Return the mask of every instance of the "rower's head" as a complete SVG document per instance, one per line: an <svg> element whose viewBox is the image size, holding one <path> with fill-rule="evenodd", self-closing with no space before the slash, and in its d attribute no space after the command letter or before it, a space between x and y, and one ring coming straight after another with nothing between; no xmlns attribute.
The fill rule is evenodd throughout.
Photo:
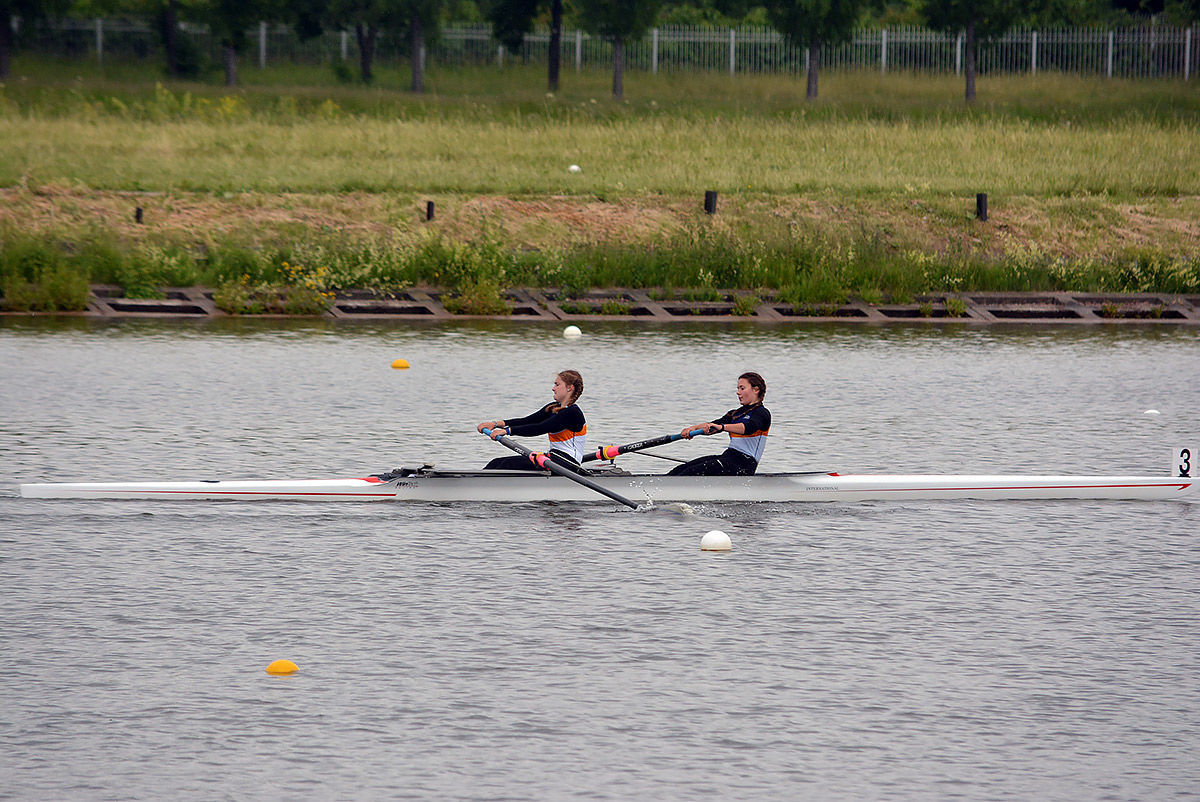
<svg viewBox="0 0 1200 802"><path fill-rule="evenodd" d="M739 402L743 405L762 403L766 393L766 382L757 372L747 372L740 375L737 384L737 395Z"/></svg>
<svg viewBox="0 0 1200 802"><path fill-rule="evenodd" d="M575 403L582 394L584 385L581 374L573 370L566 370L557 374L552 388L553 396L557 404L564 407Z"/></svg>

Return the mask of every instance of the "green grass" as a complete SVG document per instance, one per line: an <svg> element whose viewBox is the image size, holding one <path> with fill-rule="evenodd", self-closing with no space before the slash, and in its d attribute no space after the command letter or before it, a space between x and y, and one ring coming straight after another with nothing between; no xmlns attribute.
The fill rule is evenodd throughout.
<svg viewBox="0 0 1200 802"><path fill-rule="evenodd" d="M781 77L639 76L629 94L637 100L619 104L607 98L591 72L552 99L539 89L540 71L464 70L443 75L444 88L422 98L383 88L254 84L234 92L206 85L163 86L95 77L55 84L52 75L13 81L0 92L0 185L80 185L97 189L294 192L425 192L520 195L567 194L607 198L639 193L747 192L785 194L831 191L853 194L969 194L978 192L1044 195L1106 194L1126 197L1200 193L1200 95L1183 82L1115 82L1054 76L988 79L979 109L964 109L949 78L840 73L828 76L824 101L805 105L798 81ZM263 71L259 79L279 78L283 71ZM583 173L567 174L569 164L580 164Z"/></svg>

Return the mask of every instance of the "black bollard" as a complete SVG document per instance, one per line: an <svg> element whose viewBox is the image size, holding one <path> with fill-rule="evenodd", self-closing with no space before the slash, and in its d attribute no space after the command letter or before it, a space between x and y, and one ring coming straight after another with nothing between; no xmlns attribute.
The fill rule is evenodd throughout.
<svg viewBox="0 0 1200 802"><path fill-rule="evenodd" d="M988 216L987 193L978 193L976 196L976 215L979 220L984 221L988 221Z"/></svg>
<svg viewBox="0 0 1200 802"><path fill-rule="evenodd" d="M432 201L427 201L426 205L425 214L425 221L433 221L435 214L435 203Z"/></svg>
<svg viewBox="0 0 1200 802"><path fill-rule="evenodd" d="M716 214L718 193L714 190L709 190L705 192L704 205L704 212L710 215Z"/></svg>
<svg viewBox="0 0 1200 802"><path fill-rule="evenodd" d="M135 210L135 222L139 224L143 223L143 208L139 206Z"/></svg>

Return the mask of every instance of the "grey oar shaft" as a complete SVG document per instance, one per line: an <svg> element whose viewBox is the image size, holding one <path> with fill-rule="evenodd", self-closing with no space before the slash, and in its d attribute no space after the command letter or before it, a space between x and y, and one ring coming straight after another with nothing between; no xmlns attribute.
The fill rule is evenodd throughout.
<svg viewBox="0 0 1200 802"><path fill-rule="evenodd" d="M544 462L544 467L552 473L571 480L632 509L638 509L638 504L603 486L554 462L549 456ZM503 435L495 439L496 441L519 454L528 457L534 452ZM485 429L483 434L490 434L490 430Z"/></svg>

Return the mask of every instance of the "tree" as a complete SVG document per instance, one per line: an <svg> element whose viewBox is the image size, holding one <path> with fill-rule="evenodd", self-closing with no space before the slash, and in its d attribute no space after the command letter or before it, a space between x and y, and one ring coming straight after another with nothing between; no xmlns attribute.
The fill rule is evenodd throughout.
<svg viewBox="0 0 1200 802"><path fill-rule="evenodd" d="M373 81L373 64L378 34L399 16L400 11L399 4L385 0L301 0L290 4L293 24L299 36L305 40L318 36L325 30L353 30L358 44L360 77L362 83L369 84Z"/></svg>
<svg viewBox="0 0 1200 802"><path fill-rule="evenodd" d="M487 8L486 15L492 23L494 37L512 53L518 53L523 44L525 35L532 31L534 19L548 7L550 17L550 37L548 59L548 89L552 92L558 91L561 66L561 48L563 17L563 0L496 0Z"/></svg>
<svg viewBox="0 0 1200 802"><path fill-rule="evenodd" d="M849 40L865 4L863 0L768 0L765 5L770 24L794 46L807 49L808 59L806 99L812 100L818 97L819 56L820 48L826 44L836 45Z"/></svg>
<svg viewBox="0 0 1200 802"><path fill-rule="evenodd" d="M210 30L222 46L226 86L237 86L238 57L247 47L246 31L259 22L279 18L281 11L272 0L205 0L196 7L198 18L207 23Z"/></svg>
<svg viewBox="0 0 1200 802"><path fill-rule="evenodd" d="M493 36L512 53L518 53L523 44L525 35L532 31L534 19L548 7L550 18L550 36L548 62L548 89L552 92L558 91L561 65L561 48L563 17L563 0L493 0L486 9L486 15L492 24Z"/></svg>
<svg viewBox="0 0 1200 802"><path fill-rule="evenodd" d="M976 98L976 58L978 41L990 39L1001 35L1031 9L1028 0L923 0L922 13L931 27L951 33L964 32L965 57L964 62L965 86L965 102L972 105Z"/></svg>
<svg viewBox="0 0 1200 802"><path fill-rule="evenodd" d="M623 99L624 45L627 40L641 38L654 22L662 0L580 0L580 23L585 30L608 39L613 44L613 83L612 92L615 99Z"/></svg>
<svg viewBox="0 0 1200 802"><path fill-rule="evenodd" d="M405 36L408 40L412 69L411 92L422 93L424 89L424 55L425 45L435 42L440 32L441 17L445 4L445 0L388 0L389 4L397 7L398 15L395 21L397 33Z"/></svg>
<svg viewBox="0 0 1200 802"><path fill-rule="evenodd" d="M31 20L52 16L56 16L66 11L69 4L68 0L0 0L0 80L8 78L11 70L11 58L15 43L13 26L15 20L19 18L21 26L28 26Z"/></svg>
<svg viewBox="0 0 1200 802"><path fill-rule="evenodd" d="M377 39L380 33L388 32L407 40L412 58L412 91L421 93L424 88L424 66L422 57L424 46L435 40L440 30L440 21L447 0L293 0L289 5L293 24L301 37L308 38L319 35L323 30L354 30L359 50L361 81L371 83L373 79L373 63Z"/></svg>

